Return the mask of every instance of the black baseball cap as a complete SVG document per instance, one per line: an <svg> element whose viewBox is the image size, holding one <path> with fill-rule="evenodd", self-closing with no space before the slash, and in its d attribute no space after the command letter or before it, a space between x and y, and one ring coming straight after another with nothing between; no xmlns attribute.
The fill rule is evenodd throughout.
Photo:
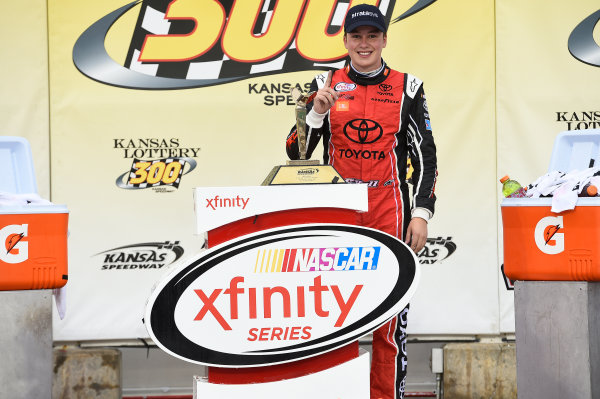
<svg viewBox="0 0 600 399"><path fill-rule="evenodd" d="M344 30L346 33L351 32L360 26L372 26L385 33L387 29L384 16L379 9L375 6L367 4L359 4L349 9L346 16L344 24Z"/></svg>

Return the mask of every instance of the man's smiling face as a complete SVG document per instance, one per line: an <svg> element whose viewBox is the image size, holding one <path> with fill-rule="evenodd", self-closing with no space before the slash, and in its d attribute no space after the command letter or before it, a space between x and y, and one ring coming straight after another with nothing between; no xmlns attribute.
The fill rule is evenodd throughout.
<svg viewBox="0 0 600 399"><path fill-rule="evenodd" d="M353 65L356 70L360 72L369 72L375 70L381 66L381 54L387 43L387 35L372 26L361 26L354 30L344 35L344 45L347 50Z"/></svg>

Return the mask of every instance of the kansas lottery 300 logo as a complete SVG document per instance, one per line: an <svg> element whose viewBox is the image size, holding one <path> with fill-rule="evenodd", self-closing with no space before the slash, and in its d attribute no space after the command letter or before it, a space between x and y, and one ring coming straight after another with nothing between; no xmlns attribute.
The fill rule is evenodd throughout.
<svg viewBox="0 0 600 399"><path fill-rule="evenodd" d="M342 66L347 53L342 40L344 19L348 8L360 2L378 5L388 22L394 23L417 13L437 0L418 0L398 17L391 19L396 1L362 0L313 1L299 0L246 0L242 1L160 0L138 0L125 5L97 20L82 33L73 47L73 62L80 72L92 79L105 84L132 89L183 89L221 84L259 76L315 69L325 69ZM124 66L110 57L105 47L105 39L112 26L127 13L133 12L139 4L139 14L129 46Z"/></svg>
<svg viewBox="0 0 600 399"><path fill-rule="evenodd" d="M167 187L178 188L184 173L185 164L189 165L185 173L188 173L196 167L196 161L191 158L163 158L165 159L146 160L134 159L129 171L123 174L117 178L116 184L119 188L128 189L138 189L153 188L157 190L161 188L168 192Z"/></svg>
<svg viewBox="0 0 600 399"><path fill-rule="evenodd" d="M158 192L170 192L179 188L183 176L196 168L197 162L193 157L197 157L201 149L197 147L186 147L182 146L179 138L175 137L161 138L154 137L131 139L117 138L113 139L113 148L122 153L125 159L131 159L129 170L118 176L115 183L121 189L136 190L150 188Z"/></svg>

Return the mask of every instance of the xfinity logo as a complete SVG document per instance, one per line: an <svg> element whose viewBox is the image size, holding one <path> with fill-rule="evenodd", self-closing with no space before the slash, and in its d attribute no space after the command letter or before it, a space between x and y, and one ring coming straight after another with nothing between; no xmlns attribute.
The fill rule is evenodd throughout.
<svg viewBox="0 0 600 399"><path fill-rule="evenodd" d="M244 277L236 276L230 280L229 287L225 289L219 288L215 289L208 295L201 289L194 290L202 303L202 308L193 320L201 321L209 312L225 332L233 329L214 304L221 292L229 297L225 300L230 304L227 315L229 320L239 319L239 306L248 307L250 319L257 319L259 314L257 302L263 304L260 314L260 318L271 319L275 311L273 303L283 297L282 317L286 319L292 317L292 309L294 309L294 317L301 318L308 317L307 312L312 313L315 317L328 318L331 312L335 314L335 320L334 327L341 327L364 285L356 284L349 295L343 295L339 286L334 284L330 285L322 285L321 276L314 277L313 282L306 287L299 285L289 290L281 286L272 287L267 285L259 290L255 287L241 288L240 284L244 283ZM324 307L323 303L337 303L337 309ZM336 301L325 300L324 295L332 295ZM313 303L313 308L307 308L306 303ZM304 328L311 331L310 325ZM309 333L306 339L311 338ZM262 296L257 299L257 294Z"/></svg>
<svg viewBox="0 0 600 399"><path fill-rule="evenodd" d="M595 27L600 20L600 9L586 18L574 28L568 40L568 49L572 56L582 62L593 66L600 67L600 47L596 42L593 35Z"/></svg>
<svg viewBox="0 0 600 399"><path fill-rule="evenodd" d="M236 197L228 198L222 198L217 195L213 198L206 198L206 208L209 208L215 210L218 208L238 208L245 209L249 201L249 197L247 198L240 197L238 194Z"/></svg>
<svg viewBox="0 0 600 399"><path fill-rule="evenodd" d="M0 261L11 264L22 263L28 259L28 242L23 240L28 234L28 227L27 223L22 225L9 225L0 229L0 243L4 244L3 248L0 246Z"/></svg>

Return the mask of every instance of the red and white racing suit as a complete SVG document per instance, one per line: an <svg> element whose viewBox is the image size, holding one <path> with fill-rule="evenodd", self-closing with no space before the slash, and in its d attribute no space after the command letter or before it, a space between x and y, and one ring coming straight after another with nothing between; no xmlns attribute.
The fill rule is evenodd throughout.
<svg viewBox="0 0 600 399"><path fill-rule="evenodd" d="M338 99L320 125L321 118L313 118L315 112L307 114L307 158L311 155L322 136L324 147L324 162L332 165L348 183L362 183L368 185L369 211L361 215L361 225L384 231L402 240L411 218L411 210L421 208L414 213L425 212L430 217L434 211L435 196L434 191L437 176L435 148L422 81L414 76L384 67L380 73L372 77L364 77L348 66L333 73L331 85L338 93ZM404 396L407 360L406 355L406 327L407 307L399 315L373 332L373 347L371 373L371 399L398 399ZM287 140L286 149L290 159L299 159L296 131L294 127ZM407 161L409 155L413 169L412 178L413 192L411 209L408 186L406 181ZM325 83L326 73L316 77L311 84L311 91L315 91Z"/></svg>

